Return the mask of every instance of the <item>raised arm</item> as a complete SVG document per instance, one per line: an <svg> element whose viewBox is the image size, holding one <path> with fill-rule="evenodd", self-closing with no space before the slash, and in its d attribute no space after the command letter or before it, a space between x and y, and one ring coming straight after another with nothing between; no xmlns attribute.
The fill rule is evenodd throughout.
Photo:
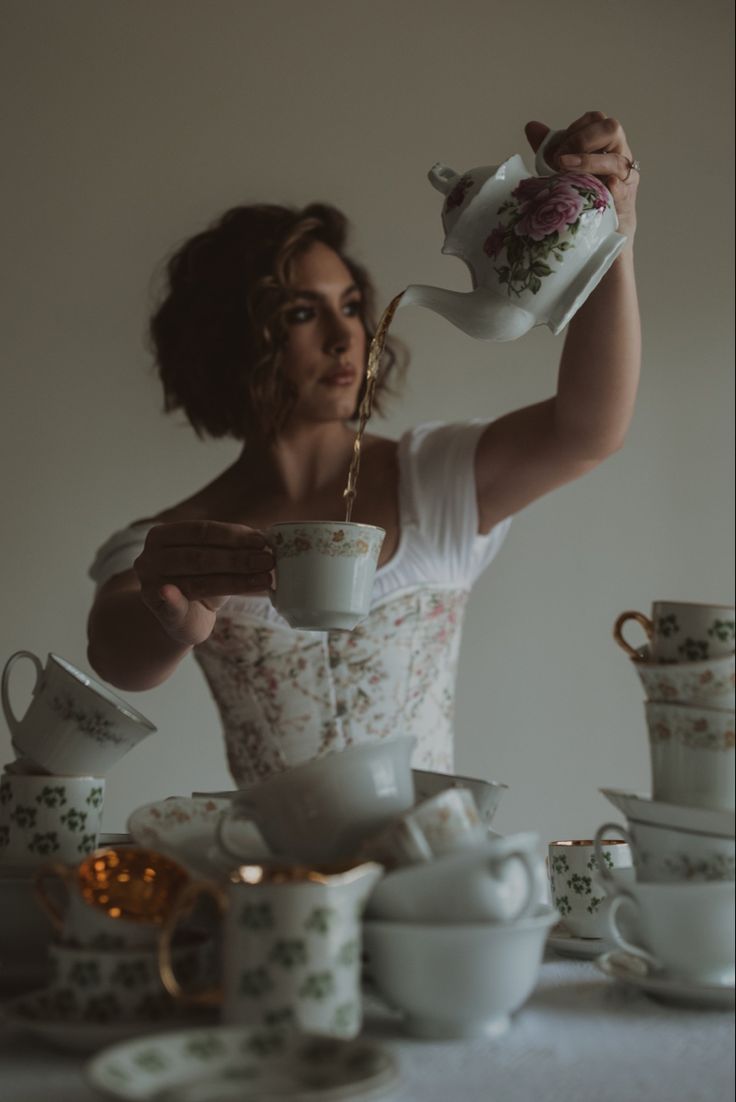
<svg viewBox="0 0 736 1102"><path fill-rule="evenodd" d="M626 247L569 324L560 363L556 396L501 417L486 428L477 448L475 466L480 532L487 532L498 522L551 490L582 475L621 447L632 417L639 376L641 353L640 323L634 273L633 242L636 229L635 203L639 177L621 124L599 112L589 112L568 127L561 141L548 156L559 169L601 176L614 197L620 230L628 239ZM541 123L528 123L526 133L534 151L538 148L549 129Z"/></svg>

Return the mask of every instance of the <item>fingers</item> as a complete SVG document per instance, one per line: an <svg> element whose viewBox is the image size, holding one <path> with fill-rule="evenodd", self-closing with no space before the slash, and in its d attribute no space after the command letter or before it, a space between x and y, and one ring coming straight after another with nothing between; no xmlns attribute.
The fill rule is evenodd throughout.
<svg viewBox="0 0 736 1102"><path fill-rule="evenodd" d="M161 575L174 580L179 578L202 575L247 574L267 572L273 568L274 560L272 551L267 548L260 550L229 550L216 547L181 546L166 546L150 549L146 554L143 569L145 573Z"/></svg>
<svg viewBox="0 0 736 1102"><path fill-rule="evenodd" d="M203 520L167 523L154 526L148 533L145 545L154 547L195 546L218 547L227 549L266 548L268 544L264 533L243 525Z"/></svg>
<svg viewBox="0 0 736 1102"><path fill-rule="evenodd" d="M573 155L560 155L560 168L564 171L570 171L602 177L612 177L622 182L630 180L631 162L629 158L617 153L607 153L605 154Z"/></svg>
<svg viewBox="0 0 736 1102"><path fill-rule="evenodd" d="M189 601L200 601L207 604L207 598L221 598L225 596L252 596L259 593L265 593L271 588L272 576L269 571L247 575L237 574L207 575L182 579L178 587Z"/></svg>
<svg viewBox="0 0 736 1102"><path fill-rule="evenodd" d="M542 123L537 121L530 121L525 126L525 134L534 152L536 152L549 132L549 127Z"/></svg>
<svg viewBox="0 0 736 1102"><path fill-rule="evenodd" d="M631 160L631 153L621 124L614 118L602 116L601 113L588 113L593 116L579 126L573 124L574 129L570 127L558 148L558 154L585 155L592 153L617 153Z"/></svg>

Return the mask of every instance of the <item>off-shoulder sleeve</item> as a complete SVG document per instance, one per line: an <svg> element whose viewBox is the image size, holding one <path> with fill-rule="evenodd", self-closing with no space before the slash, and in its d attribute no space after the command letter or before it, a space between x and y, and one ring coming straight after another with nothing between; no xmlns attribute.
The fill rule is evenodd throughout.
<svg viewBox="0 0 736 1102"><path fill-rule="evenodd" d="M147 533L153 525L148 523L140 525L134 525L116 532L99 548L87 574L99 587L112 577L131 569L135 560L143 549Z"/></svg>
<svg viewBox="0 0 736 1102"><path fill-rule="evenodd" d="M511 522L510 517L498 523L486 534L479 534L474 462L477 444L488 422L480 419L459 423L430 423L419 426L408 433L405 442L412 512L426 552L436 556L434 573L450 582L470 587L494 558L503 542Z"/></svg>

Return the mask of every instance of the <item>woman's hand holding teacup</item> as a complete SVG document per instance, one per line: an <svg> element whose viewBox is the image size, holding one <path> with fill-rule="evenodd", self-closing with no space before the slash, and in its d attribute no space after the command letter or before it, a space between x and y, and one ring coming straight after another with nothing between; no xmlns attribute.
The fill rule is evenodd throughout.
<svg viewBox="0 0 736 1102"><path fill-rule="evenodd" d="M143 551L135 561L134 568L141 585L141 598L171 638L182 644L193 646L203 643L212 632L218 611L231 596L261 594L270 590L273 555L262 532L243 525L203 520L166 523L154 526L148 533Z"/></svg>

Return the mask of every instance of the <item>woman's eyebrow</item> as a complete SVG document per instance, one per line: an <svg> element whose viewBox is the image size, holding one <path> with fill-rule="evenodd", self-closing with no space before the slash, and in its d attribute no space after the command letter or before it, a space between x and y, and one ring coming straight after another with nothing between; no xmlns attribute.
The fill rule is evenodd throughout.
<svg viewBox="0 0 736 1102"><path fill-rule="evenodd" d="M302 298L314 301L324 300L326 296L322 293L308 290L301 290L295 289L293 292L293 297L298 298ZM351 294L359 290L357 284L353 283L346 288L339 297L344 298Z"/></svg>

